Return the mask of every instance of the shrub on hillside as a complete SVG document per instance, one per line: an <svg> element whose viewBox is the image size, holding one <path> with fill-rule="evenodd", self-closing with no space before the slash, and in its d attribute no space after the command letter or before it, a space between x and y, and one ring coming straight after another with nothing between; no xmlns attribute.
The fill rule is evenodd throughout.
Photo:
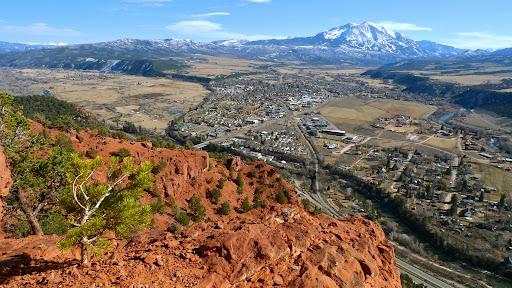
<svg viewBox="0 0 512 288"><path fill-rule="evenodd" d="M192 220L196 222L201 221L205 218L206 214L206 210L204 206L202 205L201 200L199 196L194 194L189 201L188 205L192 212Z"/></svg>
<svg viewBox="0 0 512 288"><path fill-rule="evenodd" d="M276 201L280 204L287 204L288 202L287 196L286 195L284 189L280 189L276 197Z"/></svg>
<svg viewBox="0 0 512 288"><path fill-rule="evenodd" d="M219 214L222 215L228 215L230 213L231 209L231 208L228 202L223 202L221 205L221 206L218 211Z"/></svg>
<svg viewBox="0 0 512 288"><path fill-rule="evenodd" d="M129 149L123 147L116 151L111 153L112 156L114 156L118 157L122 159L125 158L130 157L132 156L130 150L127 150Z"/></svg>
<svg viewBox="0 0 512 288"><path fill-rule="evenodd" d="M220 189L216 188L209 190L206 192L206 196L210 201L213 204L218 204L219 201L221 197L221 193Z"/></svg>
<svg viewBox="0 0 512 288"><path fill-rule="evenodd" d="M245 197L241 205L240 210L240 211L245 213L246 212L250 211L251 209L251 205L249 201L249 198L247 197Z"/></svg>

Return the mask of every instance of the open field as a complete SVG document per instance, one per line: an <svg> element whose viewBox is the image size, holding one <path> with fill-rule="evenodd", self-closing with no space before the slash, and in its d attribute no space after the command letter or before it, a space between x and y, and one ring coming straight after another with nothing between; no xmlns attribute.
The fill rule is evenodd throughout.
<svg viewBox="0 0 512 288"><path fill-rule="evenodd" d="M458 152L457 139L453 139L434 136L426 141L424 144L432 146L440 149L443 150L454 153Z"/></svg>
<svg viewBox="0 0 512 288"><path fill-rule="evenodd" d="M352 98L348 98L336 99L329 102L320 109L321 114L340 129L353 132L357 132L362 128L368 128L376 119L383 117L391 117L398 114L410 116L412 118L420 118L434 111L435 107L416 102L389 100L374 100L366 102L360 99Z"/></svg>
<svg viewBox="0 0 512 288"><path fill-rule="evenodd" d="M271 64L265 62L223 57L213 56L205 56L201 55L188 60L187 63L192 67L185 69L185 73L196 76L213 77L221 75L227 75L239 72L241 73L254 72L259 71L258 66Z"/></svg>
<svg viewBox="0 0 512 288"><path fill-rule="evenodd" d="M473 163L474 173L481 175L481 179L486 186L497 188L497 191L491 194L490 200L498 202L501 194L505 193L508 197L508 199L512 199L512 173L507 172L493 166L479 163Z"/></svg>
<svg viewBox="0 0 512 288"><path fill-rule="evenodd" d="M475 110L477 111L466 111L462 113L457 117L452 120L455 123L459 123L465 126L483 129L494 129L492 130L501 129L510 132L512 131L512 121L510 118L495 116L491 115L489 112L481 111Z"/></svg>
<svg viewBox="0 0 512 288"><path fill-rule="evenodd" d="M118 123L122 125L124 121L129 121L144 128L162 132L167 126L168 122L200 103L208 91L198 84L161 78L153 78L112 74L105 74L94 72L82 72L63 70L45 70L33 69L15 70L0 70L0 81L10 88L9 83L17 82L18 87L12 92L19 95L40 94L46 89L56 97L79 105L95 114L101 119L111 123Z"/></svg>
<svg viewBox="0 0 512 288"><path fill-rule="evenodd" d="M439 67L429 66L422 70L402 70L402 71L421 76L425 76L435 80L469 86L490 83L495 84L500 83L502 79L512 78L512 72L510 71L510 67L487 65L481 65L473 64L469 67L464 67L464 68L448 66L443 69L439 69Z"/></svg>
<svg viewBox="0 0 512 288"><path fill-rule="evenodd" d="M469 86L474 85L486 84L487 83L496 84L500 83L502 79L512 78L512 73L497 73L499 74L479 75L450 75L430 76L430 78L441 81Z"/></svg>

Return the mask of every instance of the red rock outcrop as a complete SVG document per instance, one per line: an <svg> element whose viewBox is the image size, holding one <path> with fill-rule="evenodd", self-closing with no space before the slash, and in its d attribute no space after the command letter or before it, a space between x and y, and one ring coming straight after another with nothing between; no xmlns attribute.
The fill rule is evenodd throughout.
<svg viewBox="0 0 512 288"><path fill-rule="evenodd" d="M166 232L165 228L174 221L169 212L155 217L156 228L145 231L131 240L115 240L112 250L88 267L80 267L77 262L78 256L74 251L61 253L55 247L58 237L52 236L0 240L0 286L15 287L151 287L400 287L400 280L393 249L386 239L379 225L363 218L337 219L324 215L313 215L307 212L299 205L293 188L272 167L259 163L244 164L240 159L229 160L225 163L210 158L206 152L154 148L147 142L129 142L98 136L92 132L83 132L79 134L70 134L76 150L83 153L94 150L100 157L107 158L120 148L128 148L137 161L150 160L156 163L165 162L157 176L158 186L164 200L172 195L178 205L187 210L187 201L194 194L201 196L207 211L208 220L184 228L182 235L176 235ZM219 216L216 211L220 205L211 203L206 198L206 191L218 186L221 178L226 180L221 190L221 202L227 202L236 209L246 197L252 201L258 193L264 207L245 213L232 212L226 216ZM242 190L227 176L233 164L243 176L244 185ZM275 194L284 189L291 204L281 205L276 203ZM155 198L148 195L144 201L151 201Z"/></svg>

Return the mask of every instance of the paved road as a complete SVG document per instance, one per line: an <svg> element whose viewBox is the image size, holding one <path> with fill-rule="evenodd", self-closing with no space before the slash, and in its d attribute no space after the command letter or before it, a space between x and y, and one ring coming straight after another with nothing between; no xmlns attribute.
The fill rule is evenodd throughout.
<svg viewBox="0 0 512 288"><path fill-rule="evenodd" d="M306 144L311 153L314 164L315 173L312 185L313 187L314 193L309 194L309 198L316 200L314 202L325 212L330 215L334 217L340 217L339 213L333 207L333 206L328 203L324 193L320 190L318 178L319 176L319 155L315 151L312 145L311 140L308 136L306 136L303 128L299 122L297 125L298 129L301 131L302 135L305 139Z"/></svg>
<svg viewBox="0 0 512 288"><path fill-rule="evenodd" d="M401 259L397 258L397 265L402 274L403 273L408 274L415 282L423 284L429 288L454 288L457 287L427 273L415 266L409 264Z"/></svg>
<svg viewBox="0 0 512 288"><path fill-rule="evenodd" d="M315 177L313 186L316 193L308 193L298 190L297 191L299 196L309 199L313 204L318 206L327 214L334 217L340 217L340 215L335 207L326 199L325 194L320 191L318 182L319 162L318 155L313 148L310 138L306 134L298 122L298 127L306 141L308 148L310 151L315 163ZM437 276L434 276L417 267L410 264L399 258L397 258L397 265L401 272L409 275L417 282L422 283L429 288L456 288L456 287L442 280ZM413 154L414 153L410 152L405 162L409 162L412 158ZM363 141L365 143L374 137L369 137Z"/></svg>

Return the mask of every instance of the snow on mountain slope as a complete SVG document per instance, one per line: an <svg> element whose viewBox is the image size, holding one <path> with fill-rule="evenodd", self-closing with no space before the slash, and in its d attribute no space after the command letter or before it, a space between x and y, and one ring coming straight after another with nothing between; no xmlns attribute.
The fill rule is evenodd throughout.
<svg viewBox="0 0 512 288"><path fill-rule="evenodd" d="M0 41L0 53L4 53L22 51L34 50L35 49L50 48L64 45L60 43L54 44L31 44L15 43Z"/></svg>
<svg viewBox="0 0 512 288"><path fill-rule="evenodd" d="M417 42L397 32L391 31L381 26L368 22L358 24L351 23L325 31L309 37L294 37L283 39L276 39L253 41L228 39L210 42L199 42L190 40L170 39L145 40L133 39L123 39L107 42L73 45L58 48L59 50L50 49L39 52L30 51L15 55L0 57L0 66L4 62L13 65L19 64L37 66L40 58L45 61L44 65L54 65L58 67L67 64L63 62L82 63L81 59L94 58L102 61L115 60L157 59L192 54L221 55L269 61L299 61L311 63L326 64L380 65L408 59L428 57L454 57L466 51L428 41ZM54 61L61 58L60 63L46 63ZM41 56L33 58L34 54ZM63 60L63 54L68 57Z"/></svg>

